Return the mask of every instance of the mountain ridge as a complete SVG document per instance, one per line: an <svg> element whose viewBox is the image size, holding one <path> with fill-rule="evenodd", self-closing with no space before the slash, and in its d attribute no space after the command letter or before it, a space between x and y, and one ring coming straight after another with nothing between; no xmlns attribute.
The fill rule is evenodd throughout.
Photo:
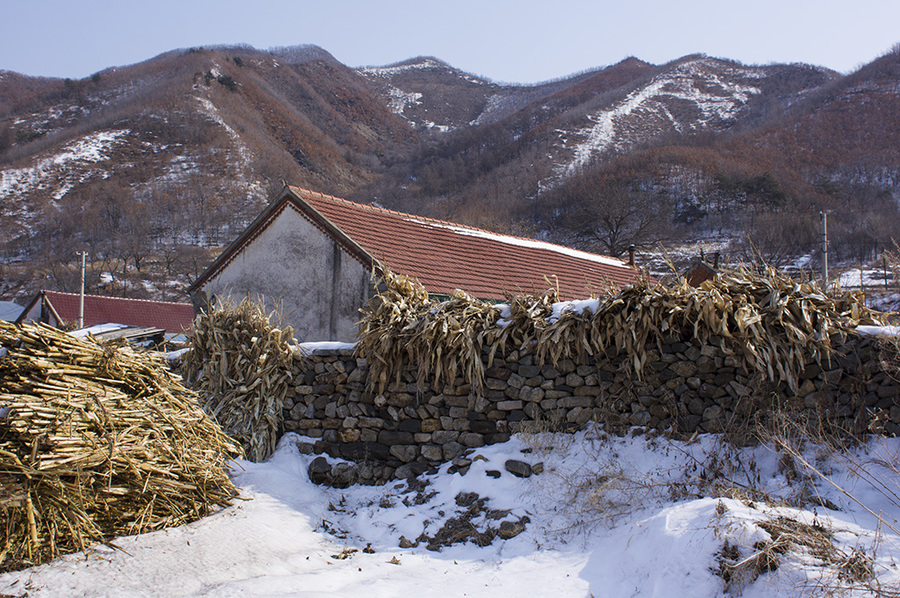
<svg viewBox="0 0 900 598"><path fill-rule="evenodd" d="M899 122L900 53L892 51L848 75L805 64L749 65L696 53L657 66L631 56L608 66L533 85L503 84L462 71L434 57L422 56L379 67L348 68L319 46L304 45L268 50L236 45L172 50L135 65L108 68L82 80L36 78L0 72L0 223L8 234L0 249L0 263L10 276L0 294L21 294L41 284L69 286L72 258L79 247L92 246L104 267L132 280L131 292L159 296L161 281L144 283L140 254L158 256L174 247L198 263L165 266L181 288L199 267L197 246L209 254L235 236L285 181L346 198L506 232L536 236L590 250L615 251L572 223L621 193L640 205L647 194L670 223L665 241L679 243L716 230L733 239L753 232L788 208L798 211L803 230L796 253L807 254L814 216L823 208L847 218L847 238L859 238L864 219L852 216L860 201L884 211L880 231L893 223L900 194ZM52 259L63 264L56 273L46 264ZM19 273L37 263L37 275Z"/></svg>

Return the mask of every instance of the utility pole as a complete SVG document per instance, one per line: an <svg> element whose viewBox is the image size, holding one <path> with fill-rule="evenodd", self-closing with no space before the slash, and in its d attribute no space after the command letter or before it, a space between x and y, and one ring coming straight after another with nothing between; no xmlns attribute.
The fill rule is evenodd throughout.
<svg viewBox="0 0 900 598"><path fill-rule="evenodd" d="M823 231L823 265L824 287L827 290L829 280L828 269L828 249L827 226L827 213L821 211Z"/></svg>
<svg viewBox="0 0 900 598"><path fill-rule="evenodd" d="M77 327L80 329L84 327L84 306L85 284L86 256L86 251L80 252L82 258L81 269L81 279L79 303L79 314Z"/></svg>

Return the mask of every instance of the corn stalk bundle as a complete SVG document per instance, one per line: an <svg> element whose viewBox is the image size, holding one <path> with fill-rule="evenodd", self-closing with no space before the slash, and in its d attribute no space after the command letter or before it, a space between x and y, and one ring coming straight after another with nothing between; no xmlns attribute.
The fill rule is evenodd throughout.
<svg viewBox="0 0 900 598"><path fill-rule="evenodd" d="M42 325L16 327L0 321L0 534L0 572L43 563L60 555L84 549L97 542L109 542L112 538L180 525L203 517L215 506L226 506L237 493L225 469L225 458L240 455L240 449L200 407L196 394L183 386L179 377L168 370L163 358L116 345L101 346Z"/></svg>
<svg viewBox="0 0 900 598"><path fill-rule="evenodd" d="M282 425L284 400L292 376L293 352L289 344L293 337L293 330L289 327L280 328L272 325L272 315L267 315L261 303L246 298L237 304L226 301L197 317L194 324L193 348L185 360L186 376L199 391L205 408L244 449L248 459L260 462L273 453Z"/></svg>
<svg viewBox="0 0 900 598"><path fill-rule="evenodd" d="M637 376L642 373L650 346L675 338L682 340L696 339L702 344L715 344L726 352L741 357L746 368L763 373L773 382L785 382L796 392L799 371L811 360L819 363L830 354L833 338L841 340L859 324L877 322L877 315L866 307L859 293L826 294L813 284L800 284L770 268L760 275L742 269L724 273L696 288L684 282L672 288L641 284L602 298L596 311L565 312L554 322L541 328L537 344L538 359L556 363L559 359L579 354L602 354L609 346L628 355Z"/></svg>
<svg viewBox="0 0 900 598"><path fill-rule="evenodd" d="M484 366L481 356L481 347L499 312L461 291L455 291L448 301L438 302L430 299L427 292L417 283L402 275L385 272L383 276L384 290L371 299L363 311L364 317L361 323L357 351L369 359L369 389L381 393L392 380L398 383L406 364L416 364L417 382L421 388L429 377L436 386L445 380L452 382L459 374L476 383L483 380Z"/></svg>
<svg viewBox="0 0 900 598"><path fill-rule="evenodd" d="M508 349L533 350L538 362L556 364L567 358L601 357L606 353L624 354L638 378L643 373L650 349L666 341L696 339L701 345L713 344L742 359L745 369L764 373L772 382L784 382L796 391L799 372L811 359L819 363L830 354L833 338L841 339L858 324L878 322L875 313L866 308L860 293L825 293L812 284L800 284L770 268L760 275L743 269L726 272L696 288L683 282L672 288L642 283L596 298L596 308L562 312L552 318L555 293L511 298L506 314L495 307L457 292L449 302L430 301L426 292L408 279L390 274L385 277L386 290L372 300L364 313L357 350L371 359L370 387L381 393L391 378L398 380L404 367L415 364L419 381L462 373L477 389L482 384L484 368L479 356L484 345L488 348L488 367L498 351L503 355Z"/></svg>

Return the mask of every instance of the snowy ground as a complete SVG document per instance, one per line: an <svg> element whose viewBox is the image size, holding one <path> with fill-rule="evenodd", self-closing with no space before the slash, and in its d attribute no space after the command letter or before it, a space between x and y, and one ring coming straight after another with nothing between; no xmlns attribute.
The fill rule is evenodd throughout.
<svg viewBox="0 0 900 598"><path fill-rule="evenodd" d="M894 530L900 517L900 440L882 438L842 453L807 444L799 454L880 517L881 521L820 476L809 477L800 460L766 446L737 450L717 436L700 436L692 444L640 435L632 438L609 437L597 428L574 435L526 434L502 444L477 449L456 465L446 464L436 474L380 487L322 488L309 482L306 471L314 455L301 454L298 436L287 435L267 463L235 463L235 481L242 487L242 501L189 526L116 540L114 545L62 558L48 565L0 576L0 595L39 597L86 596L597 596L762 596L873 595L867 588L880 588L884 597L900 593L900 536ZM505 466L510 459L530 464L537 473L527 478L515 477ZM876 577L861 581L850 573L868 570ZM467 537L472 539L435 550L431 548Z"/></svg>

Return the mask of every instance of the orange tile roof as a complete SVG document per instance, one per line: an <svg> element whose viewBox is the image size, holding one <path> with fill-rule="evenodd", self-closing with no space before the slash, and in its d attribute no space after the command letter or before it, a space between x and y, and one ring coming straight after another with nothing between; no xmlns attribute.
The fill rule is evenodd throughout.
<svg viewBox="0 0 900 598"><path fill-rule="evenodd" d="M447 295L459 288L480 299L503 300L509 294L540 293L556 285L562 300L585 298L613 286L619 288L635 283L641 274L621 260L534 240L498 234L475 228L357 203L295 187L286 187L282 193L193 284L187 291L193 293L230 263L234 257L290 205L368 268L386 268L418 280L429 293Z"/></svg>
<svg viewBox="0 0 900 598"><path fill-rule="evenodd" d="M416 278L430 293L449 294L457 288L483 299L503 299L506 293L520 294L542 292L552 285L558 285L561 300L584 298L612 286L621 287L634 284L639 274L621 260L543 242L493 233L487 231L357 203L292 187L291 193L314 209L379 262L392 270Z"/></svg>
<svg viewBox="0 0 900 598"><path fill-rule="evenodd" d="M177 334L191 330L194 314L193 306L188 303L165 302L93 295L85 295L84 304L84 327L106 323L114 323L142 327L151 327L163 329L168 333ZM77 322L79 310L79 294L51 291L42 291L30 304L23 314L27 314L35 303L42 298L49 303L63 323L72 323Z"/></svg>

